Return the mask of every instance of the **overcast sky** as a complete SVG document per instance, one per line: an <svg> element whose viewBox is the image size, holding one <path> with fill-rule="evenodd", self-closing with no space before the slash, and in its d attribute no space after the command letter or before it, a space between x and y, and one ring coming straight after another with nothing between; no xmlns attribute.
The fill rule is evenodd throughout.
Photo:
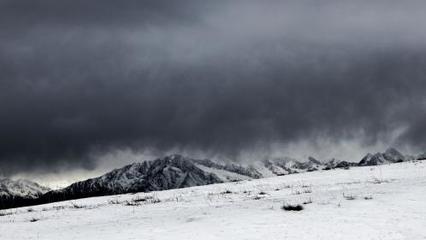
<svg viewBox="0 0 426 240"><path fill-rule="evenodd" d="M91 0L0 0L0 168L3 175L25 174L34 175L58 173L65 177L72 171L90 171L105 167L117 167L134 160L136 155L154 157L174 152L197 156L241 161L275 155L303 156L312 155L322 158L335 156L349 160L357 160L368 151L382 151L389 145L416 153L426 151L426 27L426 1L363 0L285 1L136 1Z"/></svg>

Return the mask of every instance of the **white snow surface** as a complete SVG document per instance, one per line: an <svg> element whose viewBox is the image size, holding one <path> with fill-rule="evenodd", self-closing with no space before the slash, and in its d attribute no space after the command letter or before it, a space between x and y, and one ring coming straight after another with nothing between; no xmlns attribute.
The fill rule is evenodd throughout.
<svg viewBox="0 0 426 240"><path fill-rule="evenodd" d="M339 169L304 173L275 177L147 193L129 194L82 199L0 211L0 240L43 239L47 240L88 239L106 240L115 239L157 239L161 240L170 239L299 239L347 239L387 239L405 239L409 240L426 239L426 161L417 161L370 167L355 167L348 170ZM285 211L281 209L284 204L302 204L305 209L301 211Z"/></svg>

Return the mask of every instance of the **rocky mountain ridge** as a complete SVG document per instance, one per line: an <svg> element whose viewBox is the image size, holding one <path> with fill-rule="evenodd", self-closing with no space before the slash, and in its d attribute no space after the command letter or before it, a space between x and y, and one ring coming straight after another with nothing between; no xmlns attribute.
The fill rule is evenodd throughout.
<svg viewBox="0 0 426 240"><path fill-rule="evenodd" d="M384 153L368 154L358 163L333 159L326 161L320 161L310 156L306 161L299 161L293 158L286 157L267 159L250 164L220 163L207 159L194 159L175 154L154 160L131 164L107 173L98 177L74 183L62 189L49 191L45 188L35 183L22 181L11 184L3 184L0 180L0 197L7 194L11 196L1 198L0 207L4 208L44 203L88 197L139 192L146 192L197 186L234 181L238 181L306 172L363 166L370 166L414 160L426 160L426 154L422 154L417 157L405 156L393 148L389 148ZM5 180L4 183L12 183Z"/></svg>

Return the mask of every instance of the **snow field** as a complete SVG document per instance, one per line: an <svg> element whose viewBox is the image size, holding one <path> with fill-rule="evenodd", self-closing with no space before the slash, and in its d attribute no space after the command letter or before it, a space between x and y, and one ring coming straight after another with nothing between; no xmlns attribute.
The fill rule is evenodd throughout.
<svg viewBox="0 0 426 240"><path fill-rule="evenodd" d="M297 174L253 180L147 193L128 194L82 199L29 207L0 211L0 240L51 239L100 239L104 240L117 239L309 239L426 239L426 161L421 162L408 162L372 167L357 167L346 170L338 169ZM285 204L301 205L305 208L301 211L285 211L280 208Z"/></svg>

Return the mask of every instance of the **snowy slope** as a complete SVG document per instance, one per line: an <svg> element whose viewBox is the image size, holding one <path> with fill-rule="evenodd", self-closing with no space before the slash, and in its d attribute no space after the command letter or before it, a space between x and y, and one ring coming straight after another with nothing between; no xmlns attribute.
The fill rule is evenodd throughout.
<svg viewBox="0 0 426 240"><path fill-rule="evenodd" d="M27 239L61 240L74 239L118 239L122 240L133 239L284 239L347 239L378 239L406 239L415 240L426 239L426 161L417 161L378 166L352 168L348 170L338 169L327 171L318 171L275 177L163 191L90 198L1 211L0 222L0 240ZM284 204L302 204L305 209L299 212L285 211L280 208Z"/></svg>

